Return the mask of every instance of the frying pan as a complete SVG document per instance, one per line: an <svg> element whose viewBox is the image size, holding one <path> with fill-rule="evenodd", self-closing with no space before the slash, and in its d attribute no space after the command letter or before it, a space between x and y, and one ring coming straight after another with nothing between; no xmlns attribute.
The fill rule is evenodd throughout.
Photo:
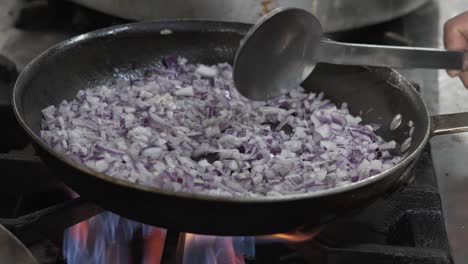
<svg viewBox="0 0 468 264"><path fill-rule="evenodd" d="M20 75L14 88L13 103L14 111L19 122L31 138L38 154L57 176L82 196L115 213L145 223L186 232L220 235L258 235L291 231L306 224L309 228L318 227L340 216L345 215L365 206L405 182L410 171L430 137L438 134L468 131L468 113L430 117L424 103L414 87L395 71L384 68L370 68L321 64L303 84L305 90L316 92L326 88L328 98L337 103L348 102L352 113L361 115L365 123L377 123L383 126L377 133L387 140L394 140L401 144L409 138L409 120L414 123L415 128L408 150L401 153L405 156L399 164L384 172L351 185L305 194L281 197L233 198L167 191L154 187L143 186L101 174L75 162L50 148L39 136L42 109L50 105L57 105L64 99L72 99L77 91L98 83L104 83L140 70L169 55L185 56L192 63L212 64L226 61L232 63L240 41L251 25L238 23L199 21L162 21L134 23L112 27L81 35L59 44L46 51L31 62ZM389 126L397 115L401 116L402 124L392 131ZM170 29L173 34L159 34L163 29Z"/></svg>

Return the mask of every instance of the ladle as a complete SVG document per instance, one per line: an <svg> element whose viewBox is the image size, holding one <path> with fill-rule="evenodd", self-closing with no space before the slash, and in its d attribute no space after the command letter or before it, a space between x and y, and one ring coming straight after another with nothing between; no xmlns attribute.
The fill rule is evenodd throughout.
<svg viewBox="0 0 468 264"><path fill-rule="evenodd" d="M417 68L463 70L467 69L467 54L463 51L450 51L441 49L357 44L338 42L323 38L323 33L321 25L317 18L311 13L305 10L296 8L278 8L261 18L250 30L241 42L240 48L237 52L234 65L234 77L235 86L242 95L253 100L267 100L280 95L298 86L310 75L318 62L334 64L378 66L394 68Z"/></svg>

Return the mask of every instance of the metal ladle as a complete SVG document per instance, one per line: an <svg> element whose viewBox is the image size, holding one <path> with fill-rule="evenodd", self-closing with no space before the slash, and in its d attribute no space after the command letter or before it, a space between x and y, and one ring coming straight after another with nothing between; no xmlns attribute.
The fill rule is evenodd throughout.
<svg viewBox="0 0 468 264"><path fill-rule="evenodd" d="M378 66L396 68L417 68L467 70L467 54L462 51L449 51L441 49L388 46L344 43L324 39L321 24L313 14L302 9L292 8L279 8L266 15L250 30L242 41L235 59L233 76L236 87L241 94L252 100L266 100L276 97L301 84L310 74L317 63L321 62L334 64Z"/></svg>

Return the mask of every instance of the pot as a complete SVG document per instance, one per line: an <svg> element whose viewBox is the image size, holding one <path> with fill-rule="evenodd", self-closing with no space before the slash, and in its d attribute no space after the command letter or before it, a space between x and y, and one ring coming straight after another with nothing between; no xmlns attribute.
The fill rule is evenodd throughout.
<svg viewBox="0 0 468 264"><path fill-rule="evenodd" d="M0 224L0 263L10 263L33 264L38 264L37 260L36 260L28 249L12 234L4 227Z"/></svg>
<svg viewBox="0 0 468 264"><path fill-rule="evenodd" d="M430 1L426 0L351 0L244 0L240 1L222 0L173 0L169 1L153 0L71 0L74 2L98 11L112 15L132 20L184 19L197 19L251 23L256 22L261 16L278 7L295 7L308 10L318 17L322 24L325 32L336 32L384 22L410 13Z"/></svg>

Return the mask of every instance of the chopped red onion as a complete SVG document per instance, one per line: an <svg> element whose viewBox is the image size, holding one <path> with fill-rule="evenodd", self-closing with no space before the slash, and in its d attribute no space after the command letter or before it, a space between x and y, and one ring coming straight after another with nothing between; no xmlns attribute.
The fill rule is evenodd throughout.
<svg viewBox="0 0 468 264"><path fill-rule="evenodd" d="M376 126L362 125L360 117L351 115L345 103L338 107L325 98L323 94L308 94L300 87L281 97L267 102L252 102L241 96L233 86L231 66L225 63L211 66L188 64L185 58L168 57L154 67L145 70L143 77L122 78L110 85L103 85L79 91L75 99L42 109L43 117L41 135L44 141L55 149L97 171L117 178L176 191L228 196L277 196L310 192L351 184L386 170L395 165L401 158L392 154L397 146L395 141L387 142L374 133Z"/></svg>

